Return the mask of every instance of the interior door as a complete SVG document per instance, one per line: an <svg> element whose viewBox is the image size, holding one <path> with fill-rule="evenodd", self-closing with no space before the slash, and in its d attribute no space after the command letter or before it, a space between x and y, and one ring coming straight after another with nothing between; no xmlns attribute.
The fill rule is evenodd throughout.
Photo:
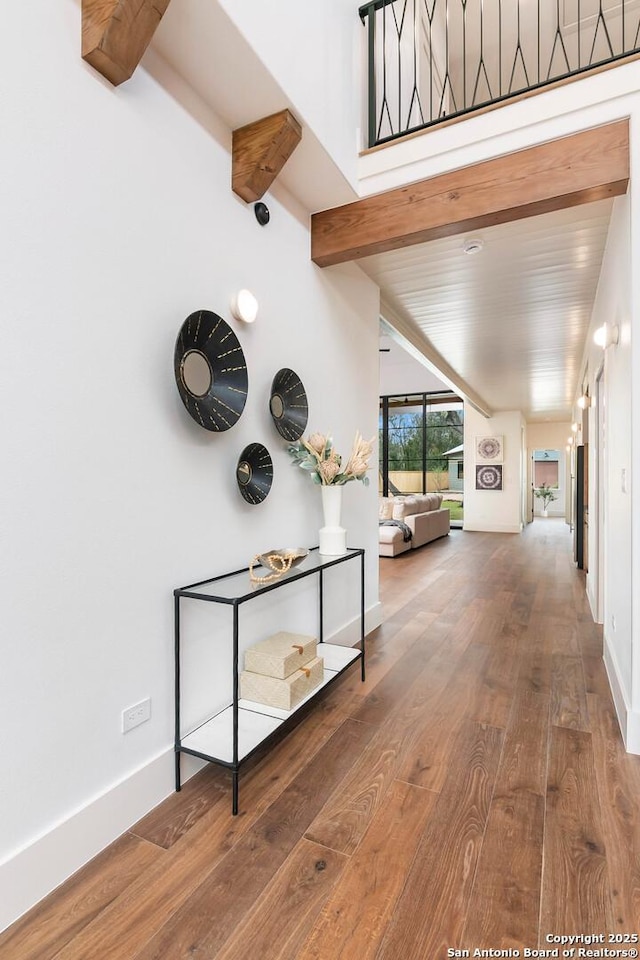
<svg viewBox="0 0 640 960"><path fill-rule="evenodd" d="M588 498L589 494L588 475L588 444L583 444L576 447L576 475L575 550L575 560L579 569L587 570L588 566Z"/></svg>

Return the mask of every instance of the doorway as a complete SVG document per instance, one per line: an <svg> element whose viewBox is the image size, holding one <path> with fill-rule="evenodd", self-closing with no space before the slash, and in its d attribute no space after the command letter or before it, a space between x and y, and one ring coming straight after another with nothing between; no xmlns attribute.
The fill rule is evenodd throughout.
<svg viewBox="0 0 640 960"><path fill-rule="evenodd" d="M534 449L532 459L533 518L539 518L552 517L556 518L565 517L566 489L566 458L563 450L545 449Z"/></svg>
<svg viewBox="0 0 640 960"><path fill-rule="evenodd" d="M601 533L604 528L605 498L605 477L606 413L604 383L604 365L601 365L596 376L594 398L595 402L594 461L595 487L592 498L592 514L590 518L591 546L589 560L591 576L588 578L587 591L595 622L604 623L604 538Z"/></svg>

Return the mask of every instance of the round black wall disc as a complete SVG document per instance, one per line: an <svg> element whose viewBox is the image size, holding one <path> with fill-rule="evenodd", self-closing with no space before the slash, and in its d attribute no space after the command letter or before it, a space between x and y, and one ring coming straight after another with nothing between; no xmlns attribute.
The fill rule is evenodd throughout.
<svg viewBox="0 0 640 960"><path fill-rule="evenodd" d="M244 354L235 333L223 319L211 311L201 310L191 314L183 323L177 338L174 354L174 371L179 394L189 414L205 429L218 432L227 430L237 422L245 406L248 388L247 369Z"/></svg>
<svg viewBox="0 0 640 960"><path fill-rule="evenodd" d="M270 399L270 410L275 426L282 437L289 441L297 441L302 435L306 427L308 418L308 405L307 396L302 382L297 374L289 368L283 368L277 372L272 383Z"/></svg>
<svg viewBox="0 0 640 960"><path fill-rule="evenodd" d="M261 502L268 496L273 480L273 465L271 457L266 447L259 443L252 443L245 448L240 455L236 468L236 478L240 492L245 500L251 504L256 504Z"/></svg>

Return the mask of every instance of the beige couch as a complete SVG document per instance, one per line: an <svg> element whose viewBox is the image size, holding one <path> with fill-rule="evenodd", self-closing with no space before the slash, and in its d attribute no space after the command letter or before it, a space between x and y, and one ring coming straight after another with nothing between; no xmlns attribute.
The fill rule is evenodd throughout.
<svg viewBox="0 0 640 960"><path fill-rule="evenodd" d="M392 557L409 550L423 545L435 539L448 535L450 530L450 513L448 509L440 507L443 499L441 494L431 494L388 497L381 497L379 501L379 521L398 521L408 527L411 534L410 540L405 540L406 529L396 524L381 523L379 530L379 556Z"/></svg>

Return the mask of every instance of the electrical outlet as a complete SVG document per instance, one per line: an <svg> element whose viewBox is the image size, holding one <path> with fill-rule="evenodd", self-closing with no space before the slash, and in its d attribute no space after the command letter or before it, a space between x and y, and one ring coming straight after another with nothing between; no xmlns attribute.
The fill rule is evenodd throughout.
<svg viewBox="0 0 640 960"><path fill-rule="evenodd" d="M122 732L125 733L150 719L151 713L151 700L148 698L124 710L122 714Z"/></svg>

